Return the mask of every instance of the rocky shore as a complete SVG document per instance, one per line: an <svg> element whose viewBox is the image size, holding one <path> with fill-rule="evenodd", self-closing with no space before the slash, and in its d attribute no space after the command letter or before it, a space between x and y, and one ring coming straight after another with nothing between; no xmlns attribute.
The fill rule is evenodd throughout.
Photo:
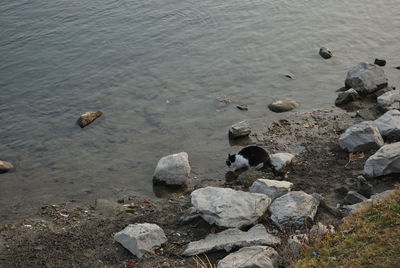
<svg viewBox="0 0 400 268"><path fill-rule="evenodd" d="M228 132L231 138L239 139L244 137L269 151L275 172L263 172L255 170L229 171L225 177L195 185L172 194L166 199L150 200L129 196L116 201L100 199L91 204L77 206L73 203L42 205L36 219L27 219L19 224L0 226L0 261L7 267L74 267L215 267L286 267L299 255L303 244L316 235L320 236L335 231L335 226L341 223L344 217L371 202L384 196L400 181L400 117L398 92L391 87L379 66L362 62L349 71L345 82L346 88L339 95L336 104L345 107L349 112L344 112L337 109L321 109L308 112L294 112L282 115L281 119L273 122L258 121L254 131L247 121L234 124ZM154 173L154 183L177 186L190 185L191 171L189 154L182 152L161 158ZM299 105L292 105L292 110Z"/></svg>

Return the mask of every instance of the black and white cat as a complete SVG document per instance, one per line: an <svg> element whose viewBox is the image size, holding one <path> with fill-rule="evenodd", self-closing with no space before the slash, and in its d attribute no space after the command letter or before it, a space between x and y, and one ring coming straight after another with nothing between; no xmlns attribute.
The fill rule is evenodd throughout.
<svg viewBox="0 0 400 268"><path fill-rule="evenodd" d="M248 169L252 168L257 169L261 169L271 171L273 170L272 167L269 155L263 148L256 146L249 146L244 148L237 153L232 155L228 154L228 158L225 163L230 167L236 170L243 168L247 168Z"/></svg>

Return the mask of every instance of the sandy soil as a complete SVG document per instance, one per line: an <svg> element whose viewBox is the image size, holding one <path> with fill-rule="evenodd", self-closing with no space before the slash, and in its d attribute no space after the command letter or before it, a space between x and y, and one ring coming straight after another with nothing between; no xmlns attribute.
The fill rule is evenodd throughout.
<svg viewBox="0 0 400 268"><path fill-rule="evenodd" d="M190 206L190 191L172 194L169 198L156 201L142 199L135 197L128 197L118 201L122 204L131 204L126 211L106 216L95 210L91 205L77 206L73 203L41 206L38 219L28 219L16 225L0 225L0 267L196 267L196 261L192 258L184 258L180 256L188 242L204 238L209 233L221 231L218 227L209 225L201 219L197 219L187 224L180 224L179 219ZM347 127L364 119L345 113L338 113L334 111L316 110L308 113L282 114L282 119L264 126L261 119L259 129L250 137L255 143L268 149L270 153L287 152L297 154L293 164L285 173L279 175L265 174L265 176L281 180L285 179L294 183L294 190L302 190L310 194L316 192L324 196L329 205L336 206L344 197L334 189L342 187L355 190L355 178L362 173L364 162L374 152L368 152L353 161L349 161L349 154L340 149L337 140L340 135ZM156 223L165 231L168 241L165 246L155 252L138 259L113 240L113 235L130 223L141 223L144 222ZM203 182L199 187L211 184L245 190L256 177L249 172L238 176L227 173L227 179L213 182ZM393 187L397 179L395 175L369 181L374 185L374 192L379 192ZM340 220L321 208L317 212L316 221L337 224ZM268 219L268 215L264 215L259 221L271 231L275 228ZM207 254L213 263L227 254L223 252ZM278 236L287 237L287 233L279 232ZM282 251L283 245L276 250Z"/></svg>

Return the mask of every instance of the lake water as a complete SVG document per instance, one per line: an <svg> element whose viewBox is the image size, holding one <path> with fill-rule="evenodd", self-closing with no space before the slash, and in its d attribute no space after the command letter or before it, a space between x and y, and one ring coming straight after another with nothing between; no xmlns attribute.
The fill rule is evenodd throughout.
<svg viewBox="0 0 400 268"><path fill-rule="evenodd" d="M227 169L224 165L226 154L240 149L230 147L227 135L230 125L244 119L265 118L266 126L281 115L271 114L266 105L276 98L288 97L300 102L299 111L322 107L331 107L337 94L335 90L343 85L347 70L361 61L373 62L375 57L387 59L388 65L384 68L391 85L400 86L400 72L392 67L400 65L400 2L396 0L381 1L371 0L314 0L306 1L284 0L206 0L202 1L154 0L95 0L91 1L59 0L46 1L2 0L0 4L0 159L12 162L16 168L13 172L0 175L0 221L8 221L35 214L40 204L75 200L79 202L91 201L98 197L115 199L128 194L153 197L152 175L157 162L162 156L183 151L188 152L193 174L197 179L222 179ZM87 128L80 129L75 123L81 113L101 109L105 114ZM336 56L325 61L317 53L321 46L328 46ZM219 103L218 98L229 98L232 102L227 105ZM238 104L248 105L248 112L235 109ZM283 76L288 72L295 76L294 81Z"/></svg>

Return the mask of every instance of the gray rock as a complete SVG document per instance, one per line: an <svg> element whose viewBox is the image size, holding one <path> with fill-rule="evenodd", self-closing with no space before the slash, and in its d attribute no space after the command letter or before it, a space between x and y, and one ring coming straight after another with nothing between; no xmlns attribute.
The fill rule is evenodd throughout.
<svg viewBox="0 0 400 268"><path fill-rule="evenodd" d="M391 90L393 91L389 91L377 97L377 103L378 105L382 110L387 111L400 108L400 94L399 90Z"/></svg>
<svg viewBox="0 0 400 268"><path fill-rule="evenodd" d="M250 188L250 192L253 193L259 193L267 195L267 196L273 200L291 191L292 187L293 187L293 183L286 181L282 181L263 179L258 179L258 180L254 182L252 186Z"/></svg>
<svg viewBox="0 0 400 268"><path fill-rule="evenodd" d="M373 93L378 90L387 86L388 80L382 68L380 68L373 64L362 62L352 68L348 72L346 77L345 84L348 88L354 88L359 94L364 96Z"/></svg>
<svg viewBox="0 0 400 268"><path fill-rule="evenodd" d="M290 165L293 159L294 159L294 155L293 155L289 153L274 153L276 154L271 154L270 157L271 163L275 170L279 172L280 171L281 171L289 165Z"/></svg>
<svg viewBox="0 0 400 268"><path fill-rule="evenodd" d="M325 47L321 47L319 51L320 56L324 58L324 59L328 59L332 57L333 55L333 54L329 49Z"/></svg>
<svg viewBox="0 0 400 268"><path fill-rule="evenodd" d="M400 141L400 111L396 110L390 110L380 117L374 121L374 122L383 138L387 139L391 141Z"/></svg>
<svg viewBox="0 0 400 268"><path fill-rule="evenodd" d="M9 162L5 161L1 161L0 159L0 173L4 173L9 171L14 168L13 164Z"/></svg>
<svg viewBox="0 0 400 268"><path fill-rule="evenodd" d="M325 198L321 196L321 195L317 193L313 193L312 196L314 198L320 202L318 206L324 209L329 213L334 216L338 218L342 218L343 214L338 208L333 207L326 203L326 202ZM347 188L345 192L344 194L348 193L347 192Z"/></svg>
<svg viewBox="0 0 400 268"><path fill-rule="evenodd" d="M140 258L144 254L148 252L152 252L156 248L160 247L164 243L168 240L167 239L163 231L157 224L143 223L141 224L130 224L123 230L119 232L114 235L114 239L121 244L124 248L128 249L131 253Z"/></svg>
<svg viewBox="0 0 400 268"><path fill-rule="evenodd" d="M283 258L285 262L286 266L289 266L292 261L298 258L301 252L303 245L303 244L308 243L309 240L307 235L303 234L299 234L297 235L293 235L288 238L287 245L284 251L283 252Z"/></svg>
<svg viewBox="0 0 400 268"><path fill-rule="evenodd" d="M230 137L235 138L237 138L247 136L251 133L251 129L249 123L245 120L240 122L239 122L231 126L229 133Z"/></svg>
<svg viewBox="0 0 400 268"><path fill-rule="evenodd" d="M394 190L386 190L386 191L372 195L370 199L373 200L381 200L387 197L396 191Z"/></svg>
<svg viewBox="0 0 400 268"><path fill-rule="evenodd" d="M190 183L190 174L191 168L189 164L188 158L188 154L185 152L181 152L176 154L166 156L161 158L158 163L153 176L153 183L160 183L168 185L177 185L181 186Z"/></svg>
<svg viewBox="0 0 400 268"><path fill-rule="evenodd" d="M267 196L263 194L250 193L241 191L236 191L228 188L208 187L194 190L191 194L191 201L193 206L201 217L210 224L215 224L224 227L240 227L250 225L259 219L266 211L272 200Z"/></svg>
<svg viewBox="0 0 400 268"><path fill-rule="evenodd" d="M397 143L389 144L385 145L379 149L376 153L368 158L364 166L364 175L369 178L373 177L377 177L394 173L400 173L400 142L395 142Z"/></svg>
<svg viewBox="0 0 400 268"><path fill-rule="evenodd" d="M278 267L279 263L279 256L277 252L273 248L266 246L253 246L251 247L245 247L240 249L236 252L230 254L218 262L217 268L233 268L231 267L240 268L271 268Z"/></svg>
<svg viewBox="0 0 400 268"><path fill-rule="evenodd" d="M340 93L335 101L335 105L337 106L341 106L360 98L360 97L356 90L352 88Z"/></svg>
<svg viewBox="0 0 400 268"><path fill-rule="evenodd" d="M313 226L310 230L310 235L313 236L322 236L329 233L334 233L335 231L333 226L331 225L327 226L323 224L320 222L316 223L318 224L313 225Z"/></svg>
<svg viewBox="0 0 400 268"><path fill-rule="evenodd" d="M344 199L345 203L350 204L350 205L354 204L367 200L367 198L360 194L354 191L349 191Z"/></svg>
<svg viewBox="0 0 400 268"><path fill-rule="evenodd" d="M341 148L350 152L355 152L368 151L374 149L379 149L384 144L383 139L373 121L365 121L360 123L359 123L350 127L340 136L339 140L339 144Z"/></svg>
<svg viewBox="0 0 400 268"><path fill-rule="evenodd" d="M259 245L265 245L272 246L280 244L280 240L279 238L268 233L263 225L259 224L253 227L246 232L240 230L236 228L231 228L216 234L210 234L204 239L197 241L189 243L186 249L183 253L184 256L191 256L202 253L221 250L225 250L227 252L231 251L233 248L242 247L254 246Z"/></svg>
<svg viewBox="0 0 400 268"><path fill-rule="evenodd" d="M111 216L116 215L120 213L125 211L125 208L120 204L116 202L110 200L104 199L96 199L95 204L95 210L101 214L107 216Z"/></svg>
<svg viewBox="0 0 400 268"><path fill-rule="evenodd" d="M280 227L282 226L286 228L294 227L295 228L301 228L304 223L308 223L312 222L317 211L319 201L312 196L302 191L292 191L274 200L268 209L271 213L271 218L274 223Z"/></svg>
<svg viewBox="0 0 400 268"><path fill-rule="evenodd" d="M294 109L298 107L299 105L296 101L289 99L280 99L273 101L270 105L269 103L268 108L272 111L280 113L281 112L286 112Z"/></svg>
<svg viewBox="0 0 400 268"><path fill-rule="evenodd" d="M93 112L93 111L91 112L87 112L83 114L78 118L77 123L81 128L83 128L88 125L90 124L103 114L102 111Z"/></svg>
<svg viewBox="0 0 400 268"><path fill-rule="evenodd" d="M372 185L362 176L358 176L356 181L357 185L357 192L366 197L367 198L369 198L372 194Z"/></svg>
<svg viewBox="0 0 400 268"><path fill-rule="evenodd" d="M351 205L345 205L341 208L344 210L344 214L347 216L351 214L359 211L365 208L367 205L377 201L385 198L394 192L394 190L388 190L383 192L372 195L371 198L359 203Z"/></svg>

